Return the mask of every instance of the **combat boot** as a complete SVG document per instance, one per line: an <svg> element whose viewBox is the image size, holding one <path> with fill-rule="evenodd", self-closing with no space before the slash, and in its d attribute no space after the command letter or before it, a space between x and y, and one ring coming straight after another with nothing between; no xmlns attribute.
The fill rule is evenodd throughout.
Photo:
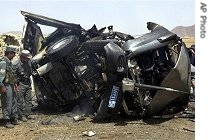
<svg viewBox="0 0 210 140"><path fill-rule="evenodd" d="M20 124L16 118L11 118L10 120L11 124L15 125L19 125Z"/></svg>
<svg viewBox="0 0 210 140"><path fill-rule="evenodd" d="M6 122L5 127L8 128L14 128L14 126L15 125L11 124L10 119L6 119Z"/></svg>
<svg viewBox="0 0 210 140"><path fill-rule="evenodd" d="M29 121L28 120L25 116L22 116L20 119L20 121L25 122Z"/></svg>

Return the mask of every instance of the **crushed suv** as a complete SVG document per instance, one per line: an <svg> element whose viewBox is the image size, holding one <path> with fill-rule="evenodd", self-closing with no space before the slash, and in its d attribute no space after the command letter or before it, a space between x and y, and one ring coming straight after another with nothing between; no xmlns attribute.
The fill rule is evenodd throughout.
<svg viewBox="0 0 210 140"><path fill-rule="evenodd" d="M79 24L68 23L39 15L21 11L22 14L25 18L25 24L23 34L23 48L28 50L33 54L32 62L33 76L36 94L39 103L46 103L51 105L59 110L63 109L80 98L85 97L93 108L96 120L102 120L113 116L120 113L135 116L149 117L155 115L177 113L184 110L187 105L189 100L191 81L190 71L191 71L189 55L185 44L180 37L161 26L152 22L147 22L147 27L150 32L136 38L128 34L113 31L113 26L108 26L108 32L106 32L106 27L99 29L94 25L91 29L87 30L83 29ZM38 24L57 28L57 29L45 38Z"/></svg>

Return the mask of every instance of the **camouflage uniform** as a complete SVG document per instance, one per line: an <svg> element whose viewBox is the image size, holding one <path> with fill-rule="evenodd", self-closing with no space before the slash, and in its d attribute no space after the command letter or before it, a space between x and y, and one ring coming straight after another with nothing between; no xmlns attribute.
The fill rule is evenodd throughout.
<svg viewBox="0 0 210 140"><path fill-rule="evenodd" d="M5 87L7 88L6 93L1 93L1 101L2 107L3 119L5 119L7 123L13 122L13 121L17 119L17 106L16 93L15 93L13 88L16 80L15 71L13 66L10 60L5 56L4 55L1 59L0 57L0 88ZM7 51L11 51L9 46L7 50ZM13 49L12 51L14 52ZM13 125L12 127L14 127Z"/></svg>
<svg viewBox="0 0 210 140"><path fill-rule="evenodd" d="M18 115L21 120L24 116L24 118L28 118L31 114L32 102L31 103L32 96L31 89L31 83L30 76L32 75L30 59L28 62L23 62L19 59L17 63L15 65L16 69L16 73L18 77L18 89L17 93L18 111Z"/></svg>

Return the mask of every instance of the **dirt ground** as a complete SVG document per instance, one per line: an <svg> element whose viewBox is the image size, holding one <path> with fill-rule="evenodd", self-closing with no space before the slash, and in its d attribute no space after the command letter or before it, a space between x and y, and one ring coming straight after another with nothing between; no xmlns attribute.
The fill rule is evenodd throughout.
<svg viewBox="0 0 210 140"><path fill-rule="evenodd" d="M169 119L165 119L161 118L142 120L143 119L120 118L116 119L116 118L109 122L103 123L94 123L90 117L84 118L84 120L76 121L73 120L73 116L70 116L69 113L63 113L51 112L44 110L45 111L34 112L38 117L34 120L30 120L27 122L22 122L13 129L8 129L3 126L3 120L0 120L0 139L3 140L73 140L100 140L98 139L107 140L143 140L151 140L158 139L167 140L171 139L178 140L195 140L195 121L191 118L181 117ZM83 133L88 131L93 132L94 136L88 136Z"/></svg>
<svg viewBox="0 0 210 140"><path fill-rule="evenodd" d="M184 43L185 43L187 48L191 47L191 45L195 44L195 38L193 37L183 37L182 39Z"/></svg>

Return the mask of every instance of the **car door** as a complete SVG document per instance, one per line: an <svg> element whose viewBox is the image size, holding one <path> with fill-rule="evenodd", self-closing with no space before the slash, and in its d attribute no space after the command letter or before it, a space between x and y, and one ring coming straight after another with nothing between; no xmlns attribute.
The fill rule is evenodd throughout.
<svg viewBox="0 0 210 140"><path fill-rule="evenodd" d="M44 40L44 37L40 28L36 23L32 21L27 18L25 18L25 22L23 32L22 38L24 39L22 41L23 45L23 49L26 49L30 51L33 56L39 52L42 48L41 42Z"/></svg>

